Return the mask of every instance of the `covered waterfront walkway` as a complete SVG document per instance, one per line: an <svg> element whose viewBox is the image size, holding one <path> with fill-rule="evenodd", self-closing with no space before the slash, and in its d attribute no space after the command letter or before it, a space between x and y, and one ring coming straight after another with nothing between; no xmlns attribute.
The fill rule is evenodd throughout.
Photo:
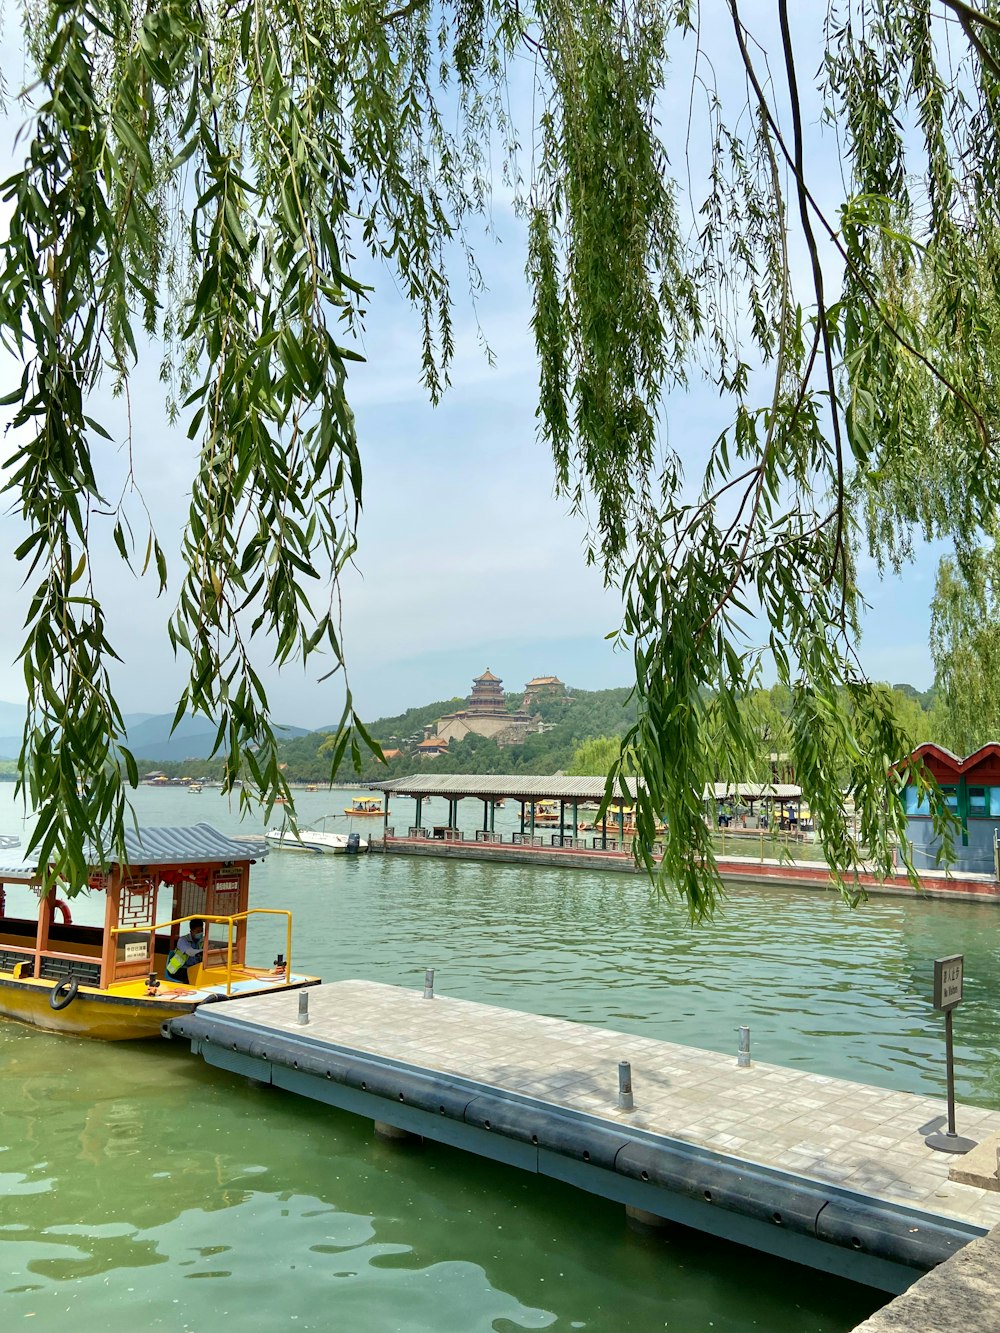
<svg viewBox="0 0 1000 1333"><path fill-rule="evenodd" d="M415 802L413 822L398 832L408 840L431 839L460 842L466 836L458 826L458 804L464 799L479 800L483 807L482 825L475 833L475 842L503 843L503 834L496 831L496 806L508 800L520 803L520 829L510 835L510 844L580 851L628 852L633 831L630 806L636 801L635 779L625 779L598 825L592 819L581 823L580 812L596 812L606 793L605 776L420 774L409 777L365 784L386 794L385 840L396 837L396 824L389 828L389 807L394 800L409 799ZM704 789L706 817L714 827L716 807L723 801L782 808L801 799L801 788L792 784L720 783ZM447 801L448 811L446 822L428 826L423 823L423 805L431 797ZM654 844L654 853L663 849Z"/></svg>

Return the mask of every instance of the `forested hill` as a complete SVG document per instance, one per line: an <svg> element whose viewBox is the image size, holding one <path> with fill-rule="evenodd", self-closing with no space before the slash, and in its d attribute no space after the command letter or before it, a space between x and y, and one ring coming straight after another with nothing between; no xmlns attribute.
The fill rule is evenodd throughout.
<svg viewBox="0 0 1000 1333"><path fill-rule="evenodd" d="M531 711L541 717L546 730L529 736L522 745L500 748L491 740L476 735L450 745L448 755L430 759L414 754L414 746L423 739L424 729L445 714L461 709L467 701L462 697L443 700L406 710L403 714L378 718L365 725L386 751L399 750L399 756L381 764L366 754L359 774L347 759L336 776L343 781L398 777L421 771L497 773L514 772L545 774L568 769L579 746L594 737L622 735L635 717L628 687L596 691L571 690L564 698L543 698L536 700ZM325 728L280 742L281 761L287 765L286 775L291 782L329 782L333 728ZM221 761L195 760L159 765L168 774L213 777L221 773ZM522 695L512 696L510 707L519 705Z"/></svg>
<svg viewBox="0 0 1000 1333"><path fill-rule="evenodd" d="M346 760L335 777L341 781L399 778L417 772L550 774L555 772L605 774L617 748L615 739L625 734L636 714L628 687L597 691L569 690L564 697L539 697L531 710L542 719L544 729L517 745L500 748L493 740L474 735L450 744L448 753L431 759L414 752L426 729L444 715L461 709L466 701L460 698L437 701L367 723L369 732L391 756L382 764L365 752L360 773ZM762 769L769 769L769 756L791 748L789 721L791 696L782 686L753 690L742 703L749 726L758 735ZM334 744L333 728L326 728L281 740L280 752L289 782L330 782L330 758ZM899 722L915 742L941 739L947 732L939 698L932 691L922 694L909 685L884 686ZM173 776L219 777L222 761L188 759L161 767ZM523 696L511 695L507 707L516 708Z"/></svg>

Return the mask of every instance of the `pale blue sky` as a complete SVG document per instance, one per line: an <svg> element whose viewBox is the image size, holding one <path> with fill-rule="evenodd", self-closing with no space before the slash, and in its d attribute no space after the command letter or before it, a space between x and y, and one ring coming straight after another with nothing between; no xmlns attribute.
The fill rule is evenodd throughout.
<svg viewBox="0 0 1000 1333"><path fill-rule="evenodd" d="M556 674L569 684L590 689L629 683L631 662L604 638L619 626L619 602L583 560L583 527L553 495L552 461L535 436L536 380L522 227L502 199L492 214L499 240L481 238L479 257L488 288L478 314L497 361L491 368L482 352L460 272L456 279L458 344L452 387L441 406L432 409L419 383L418 324L384 269L362 272L376 287L365 340L367 365L352 367L350 383L365 467L365 500L356 566L344 579L344 635L356 704L368 718L469 691L471 678L488 666L514 690L535 674ZM156 601L149 581L136 582L123 570L111 546L110 531L98 540L93 564L109 613L109 636L126 663L116 678L124 711L172 710L182 681L164 633L171 602ZM880 583L874 568L864 565L862 583L872 608L865 618L860 658L874 677L928 686L933 676L927 647L928 609L938 552L923 547L903 578ZM187 501L193 451L183 433L167 426L155 350L141 364L132 383L137 474L173 568ZM325 668L319 662L308 670L265 671L276 720L310 727L331 722L340 711L337 686L315 682ZM712 389L700 385L670 401L664 422L672 445L696 460L726 422ZM27 599L8 556L8 577L0 583L0 698L20 702L25 694L15 659ZM122 411L103 396L95 415L123 437ZM9 553L17 543L18 524L8 517L0 520L0 541ZM103 445L110 473L121 470L121 456ZM0 364L0 387L10 384L13 367ZM0 161L12 161L10 124ZM687 103L684 83L667 117Z"/></svg>

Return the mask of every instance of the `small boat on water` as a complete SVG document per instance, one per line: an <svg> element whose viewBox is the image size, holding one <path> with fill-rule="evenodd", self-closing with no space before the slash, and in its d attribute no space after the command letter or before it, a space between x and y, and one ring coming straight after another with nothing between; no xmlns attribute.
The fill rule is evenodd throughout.
<svg viewBox="0 0 1000 1333"><path fill-rule="evenodd" d="M300 852L315 854L355 854L367 852L369 843L357 833L343 833L329 832L324 829L300 828L296 834L288 828L270 830L265 836L265 841L270 849L275 851Z"/></svg>
<svg viewBox="0 0 1000 1333"><path fill-rule="evenodd" d="M529 823L533 821L535 825L558 825L560 821L560 803L556 800L540 800L533 803L527 803L525 807L525 822Z"/></svg>
<svg viewBox="0 0 1000 1333"><path fill-rule="evenodd" d="M638 831L635 819L635 806L612 802L607 808L605 820L596 819L588 825L580 824L579 828L588 828L599 832L605 826L609 835L620 832L625 836L634 837ZM666 825L658 820L654 826L654 831L658 836L666 832Z"/></svg>
<svg viewBox="0 0 1000 1333"><path fill-rule="evenodd" d="M203 789L201 783L195 782L189 785L187 789L190 794L201 794Z"/></svg>
<svg viewBox="0 0 1000 1333"><path fill-rule="evenodd" d="M204 823L189 827L130 829L125 834L126 861L103 870L96 863L82 889L104 895L104 925L83 925L73 922L69 905L58 898L55 890L41 896L39 871L34 865L0 868L0 1015L56 1032L112 1040L160 1036L162 1024L205 1003L316 984L320 978L292 971L292 917L286 909L249 907L250 867L256 859L253 849ZM248 957L248 937L257 918L283 922L283 950L272 963L252 964ZM187 982L179 982L167 973L167 960L195 919L207 926L201 953L187 968ZM169 917L159 920L158 902L167 895Z"/></svg>
<svg viewBox="0 0 1000 1333"><path fill-rule="evenodd" d="M353 817L381 817L388 813L384 808L381 797L363 797L351 799L351 807L344 807L344 813Z"/></svg>

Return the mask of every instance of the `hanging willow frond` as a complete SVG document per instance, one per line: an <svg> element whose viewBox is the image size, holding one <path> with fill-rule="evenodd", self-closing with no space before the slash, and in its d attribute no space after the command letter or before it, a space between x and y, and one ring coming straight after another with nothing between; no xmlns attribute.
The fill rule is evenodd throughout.
<svg viewBox="0 0 1000 1333"><path fill-rule="evenodd" d="M355 0L21 0L37 81L26 97L25 162L2 188L12 218L0 257L0 334L21 365L7 487L27 527L18 553L33 591L22 658L30 698L21 779L40 816L31 849L75 886L83 882L87 841L119 848L135 771L106 669L113 656L87 553L102 512L101 425L90 406L102 380L125 391L144 340L161 337L168 406L199 447L170 640L191 666L180 706L216 719L227 783L266 803L286 794L261 675L260 644L281 664L319 654L344 671L335 584L354 548L363 463L350 406L350 367L371 294L351 269L359 248L387 264L418 313L423 381L434 401L446 389L455 340L449 266L454 253L469 255L468 281L480 283L465 228L488 205L495 148L526 220L540 378L539 431L553 451L558 490L591 522L588 555L625 594L624 638L634 653L638 715L613 778L640 776L637 856L698 915L711 910L720 887L703 813L703 786L757 760L758 739L743 705L767 669L791 692L790 753L835 870L847 886L861 854L887 870L903 814L885 795L887 774L909 741L856 660L859 548L893 564L906 557L915 528L969 545L996 517L997 186L1000 19L958 0L843 0L804 38L778 0L768 32L750 33L738 0L710 11L683 0L422 0L389 6ZM664 417L698 375L715 385L731 423L714 441L664 430ZM672 55L689 59L704 108L705 160L699 164L690 129L665 109ZM818 68L822 119L839 133L840 209L826 211L831 164L814 165L804 75ZM111 505L113 537L120 554L167 587L166 559L154 534L139 560L126 515ZM331 769L370 740L347 695ZM715 85L708 50L720 48L742 71L739 93ZM538 115L529 127L517 108L527 62ZM669 822L662 865L651 855L658 822ZM530 164L516 149L531 134Z"/></svg>

